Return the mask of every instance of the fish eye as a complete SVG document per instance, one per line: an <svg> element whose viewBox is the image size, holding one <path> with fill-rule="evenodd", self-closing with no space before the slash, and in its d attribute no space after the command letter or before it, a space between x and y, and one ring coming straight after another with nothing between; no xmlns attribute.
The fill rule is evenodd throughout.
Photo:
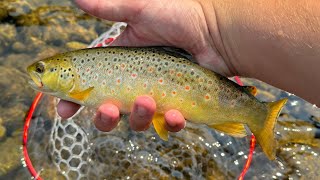
<svg viewBox="0 0 320 180"><path fill-rule="evenodd" d="M40 62L36 64L36 72L41 74L42 73L44 72L44 64Z"/></svg>

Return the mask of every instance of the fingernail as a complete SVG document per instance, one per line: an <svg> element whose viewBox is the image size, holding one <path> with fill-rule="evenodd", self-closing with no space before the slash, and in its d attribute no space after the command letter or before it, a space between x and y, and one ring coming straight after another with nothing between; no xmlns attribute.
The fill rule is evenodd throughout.
<svg viewBox="0 0 320 180"><path fill-rule="evenodd" d="M106 114L101 113L100 117L98 118L100 118L100 122L107 123L109 123L111 119L110 117L105 115Z"/></svg>
<svg viewBox="0 0 320 180"><path fill-rule="evenodd" d="M138 107L137 110L138 115L141 116L145 116L147 114L147 110L143 107Z"/></svg>

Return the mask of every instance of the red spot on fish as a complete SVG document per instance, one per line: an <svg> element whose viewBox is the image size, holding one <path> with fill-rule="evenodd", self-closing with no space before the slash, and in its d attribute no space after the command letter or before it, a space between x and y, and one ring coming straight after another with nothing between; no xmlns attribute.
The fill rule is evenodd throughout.
<svg viewBox="0 0 320 180"><path fill-rule="evenodd" d="M117 84L120 84L121 82L121 80L119 79L117 79Z"/></svg>
<svg viewBox="0 0 320 180"><path fill-rule="evenodd" d="M131 75L132 78L136 78L137 76L138 75L134 73L132 74Z"/></svg>
<svg viewBox="0 0 320 180"><path fill-rule="evenodd" d="M147 86L147 84L145 82L143 86L145 89Z"/></svg>
<svg viewBox="0 0 320 180"><path fill-rule="evenodd" d="M212 85L210 84L212 84L214 83L210 80L209 79L208 84Z"/></svg>
<svg viewBox="0 0 320 180"><path fill-rule="evenodd" d="M180 73L181 72L177 73L177 77L181 77L183 75Z"/></svg>
<svg viewBox="0 0 320 180"><path fill-rule="evenodd" d="M170 74L174 74L175 72L175 71L171 69L170 72Z"/></svg>
<svg viewBox="0 0 320 180"><path fill-rule="evenodd" d="M197 104L194 102L192 102L192 106L195 106Z"/></svg>
<svg viewBox="0 0 320 180"><path fill-rule="evenodd" d="M149 95L153 96L153 94L154 94L152 90L151 92L150 90Z"/></svg>
<svg viewBox="0 0 320 180"><path fill-rule="evenodd" d="M166 95L163 91L162 96L163 97L167 96Z"/></svg>
<svg viewBox="0 0 320 180"><path fill-rule="evenodd" d="M178 93L176 91L172 91L172 95L176 95Z"/></svg>
<svg viewBox="0 0 320 180"><path fill-rule="evenodd" d="M205 100L209 100L210 99L210 95L207 94L203 97L205 97Z"/></svg>
<svg viewBox="0 0 320 180"><path fill-rule="evenodd" d="M188 86L185 86L185 90L188 91L190 90L190 86L186 85Z"/></svg>
<svg viewBox="0 0 320 180"><path fill-rule="evenodd" d="M91 69L87 68L86 71L89 72L90 70Z"/></svg>
<svg viewBox="0 0 320 180"><path fill-rule="evenodd" d="M82 81L84 84L86 82L84 78Z"/></svg>
<svg viewBox="0 0 320 180"><path fill-rule="evenodd" d="M157 81L161 84L163 84L163 79L162 78Z"/></svg>

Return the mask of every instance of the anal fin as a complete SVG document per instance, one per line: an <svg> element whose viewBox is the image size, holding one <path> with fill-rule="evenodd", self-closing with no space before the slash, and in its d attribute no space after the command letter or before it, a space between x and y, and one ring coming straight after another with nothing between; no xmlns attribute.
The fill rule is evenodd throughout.
<svg viewBox="0 0 320 180"><path fill-rule="evenodd" d="M247 134L244 124L240 123L224 123L222 124L216 124L208 126L222 132L234 137L245 137Z"/></svg>
<svg viewBox="0 0 320 180"><path fill-rule="evenodd" d="M168 131L165 126L166 126L166 124L165 119L163 114L160 114L156 113L153 118L152 122L157 133L162 140L167 141L168 141Z"/></svg>

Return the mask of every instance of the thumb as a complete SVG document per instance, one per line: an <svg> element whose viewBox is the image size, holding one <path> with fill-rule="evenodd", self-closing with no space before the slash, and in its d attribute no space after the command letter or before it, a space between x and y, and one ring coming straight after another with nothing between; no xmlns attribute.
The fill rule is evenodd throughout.
<svg viewBox="0 0 320 180"><path fill-rule="evenodd" d="M143 9L147 6L150 1L146 0L77 0L75 1L81 9L90 14L97 17L108 20L113 21L129 22L130 21L138 15L140 14Z"/></svg>

